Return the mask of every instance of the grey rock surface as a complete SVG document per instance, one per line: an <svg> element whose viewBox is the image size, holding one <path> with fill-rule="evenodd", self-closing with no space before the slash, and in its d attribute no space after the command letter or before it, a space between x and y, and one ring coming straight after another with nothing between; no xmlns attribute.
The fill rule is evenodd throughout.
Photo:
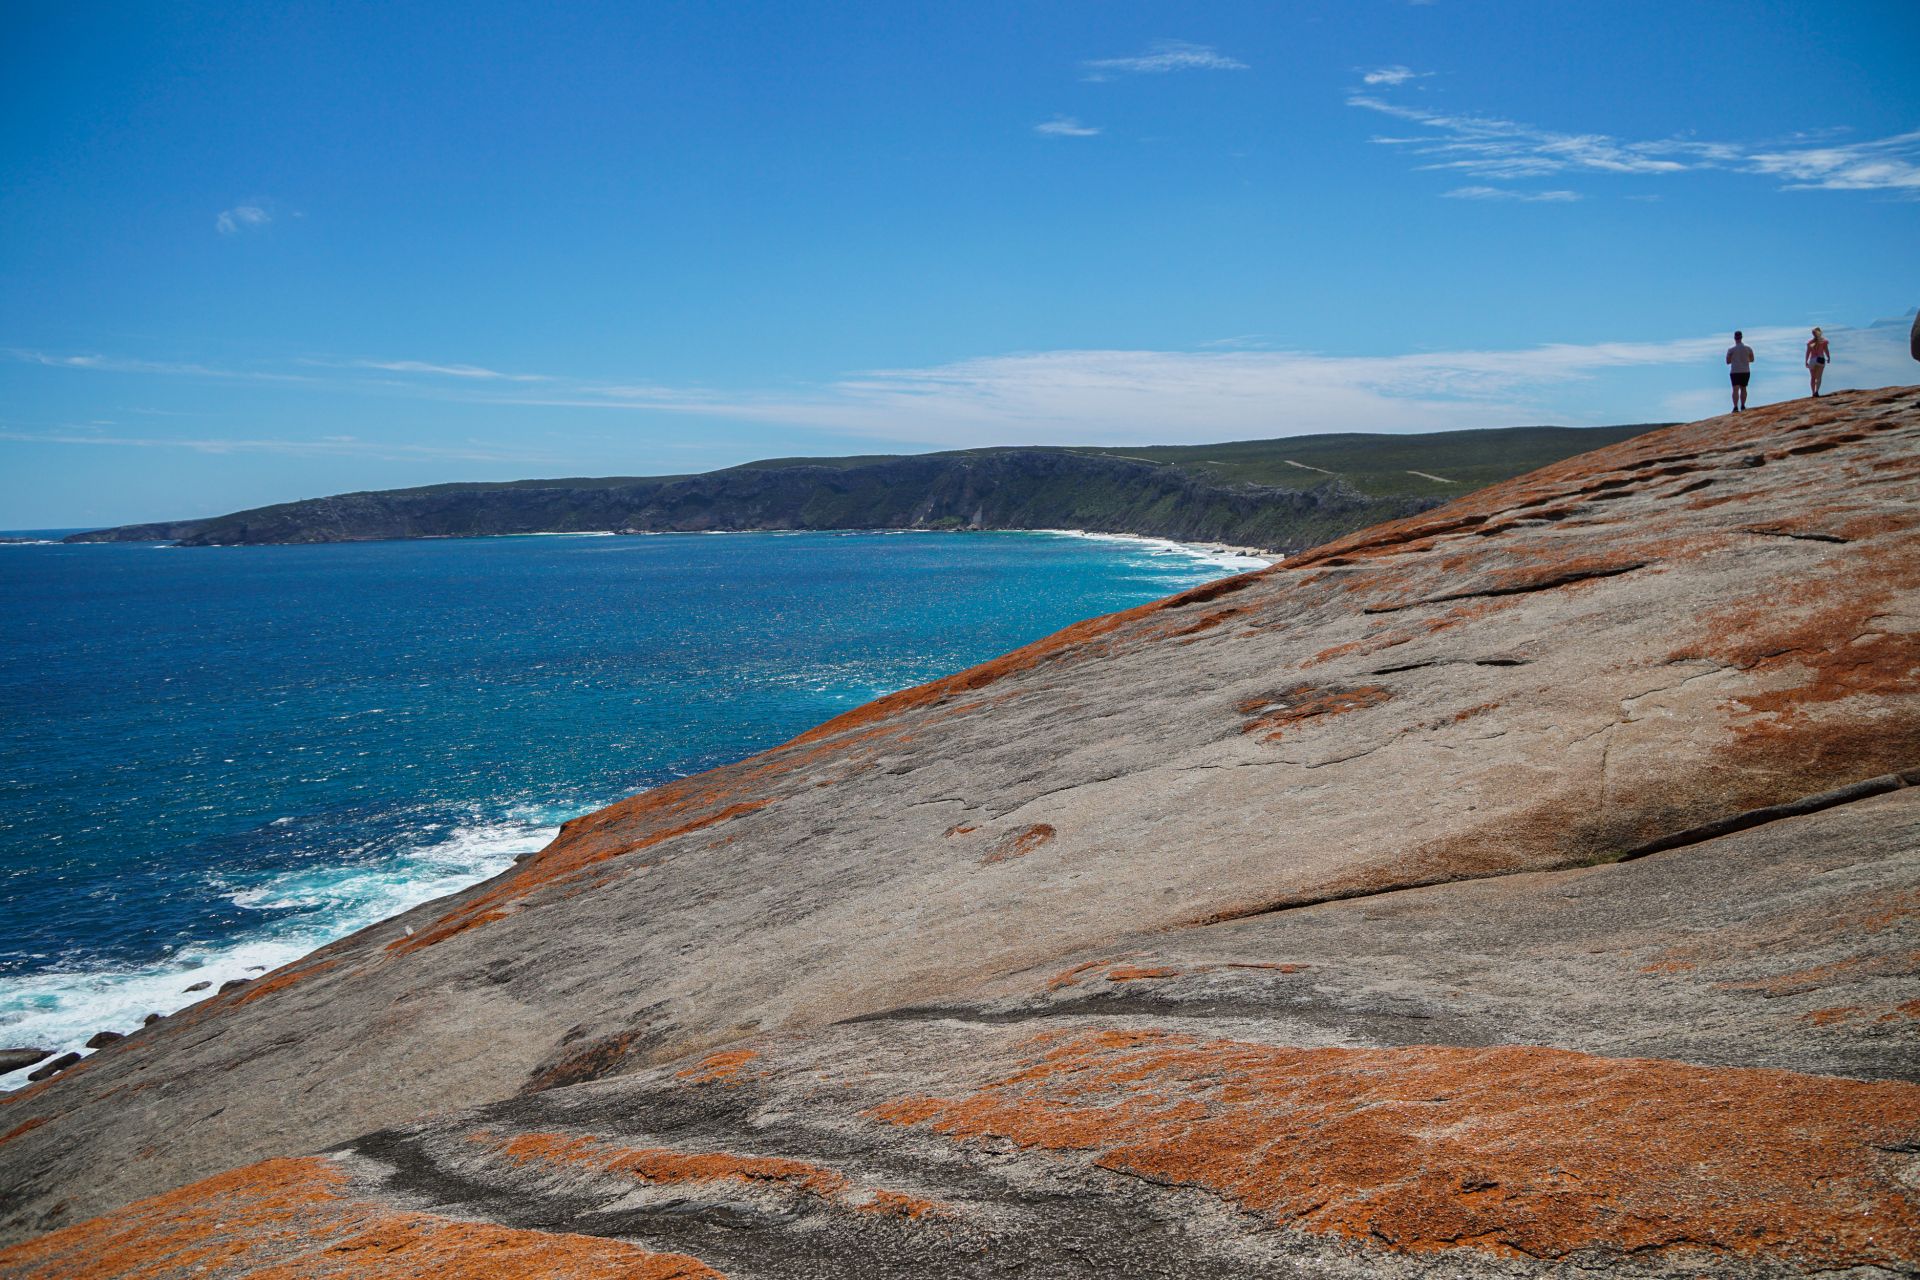
<svg viewBox="0 0 1920 1280"><path fill-rule="evenodd" d="M1280 566L1077 627L967 673L882 699L772 751L572 821L548 849L489 883L382 924L145 1029L0 1108L0 1211L13 1238L56 1232L0 1258L0 1274L68 1275L91 1226L54 1230L209 1174L226 1179L125 1210L126 1232L298 1183L327 1208L297 1246L319 1248L334 1221L397 1214L450 1249L466 1222L642 1250L618 1265L734 1275L1896 1274L1920 1265L1916 797L1920 737L1920 389L1804 401L1653 433L1324 547Z"/></svg>

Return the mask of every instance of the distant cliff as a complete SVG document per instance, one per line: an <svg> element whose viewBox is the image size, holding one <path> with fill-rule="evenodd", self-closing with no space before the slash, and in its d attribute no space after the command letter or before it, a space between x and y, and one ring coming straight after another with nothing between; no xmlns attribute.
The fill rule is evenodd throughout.
<svg viewBox="0 0 1920 1280"><path fill-rule="evenodd" d="M1130 451L1011 448L922 455L759 463L696 475L653 478L569 479L450 485L348 494L276 505L205 519L135 525L74 535L68 541L175 541L190 546L329 542L564 531L688 532L729 529L1078 529L1296 551L1381 521L1416 513L1476 487L1647 429L1624 427L1592 429L1530 428L1417 436L1328 436L1224 445L1147 448Z"/></svg>

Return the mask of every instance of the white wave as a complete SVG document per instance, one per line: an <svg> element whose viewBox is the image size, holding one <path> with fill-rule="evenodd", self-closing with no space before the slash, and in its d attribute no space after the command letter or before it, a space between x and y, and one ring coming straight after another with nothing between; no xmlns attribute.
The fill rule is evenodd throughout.
<svg viewBox="0 0 1920 1280"><path fill-rule="evenodd" d="M165 960L147 965L56 969L0 982L0 1047L30 1046L85 1053L84 1042L99 1030L133 1031L149 1013L170 1013L212 995L226 980L257 977L364 927L507 870L516 855L538 851L557 834L558 827L525 814L517 820L455 827L445 838L376 864L340 865L288 871L231 891L229 899L242 908L261 911L300 909L300 914L267 921L241 937L218 943L189 943ZM25 1085L26 1070L0 1077L0 1090ZM211 985L193 993L184 989L204 982Z"/></svg>
<svg viewBox="0 0 1920 1280"><path fill-rule="evenodd" d="M1069 529L1047 529L1032 531L1040 534L1130 545L1153 557L1182 557L1193 563L1222 569L1237 573L1268 567L1279 560L1278 556L1255 552L1251 549L1212 544L1195 544L1139 535L1093 532Z"/></svg>

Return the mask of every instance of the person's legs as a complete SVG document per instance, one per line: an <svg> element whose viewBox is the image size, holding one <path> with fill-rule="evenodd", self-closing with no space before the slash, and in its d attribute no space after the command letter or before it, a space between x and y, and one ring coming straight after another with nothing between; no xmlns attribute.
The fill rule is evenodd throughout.
<svg viewBox="0 0 1920 1280"><path fill-rule="evenodd" d="M1730 375L1732 412L1740 411L1743 391L1737 374Z"/></svg>
<svg viewBox="0 0 1920 1280"><path fill-rule="evenodd" d="M1821 395L1822 376L1824 369L1824 363L1816 362L1810 366L1810 377L1812 394L1817 397Z"/></svg>

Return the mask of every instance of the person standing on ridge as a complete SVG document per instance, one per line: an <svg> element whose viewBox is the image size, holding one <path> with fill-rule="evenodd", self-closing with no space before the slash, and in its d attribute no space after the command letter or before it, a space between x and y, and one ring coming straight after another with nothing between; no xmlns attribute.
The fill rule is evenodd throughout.
<svg viewBox="0 0 1920 1280"><path fill-rule="evenodd" d="M1734 412L1743 411L1746 407L1751 364L1755 357L1753 350L1744 343L1742 331L1734 331L1734 345L1728 349L1724 360L1730 368L1732 407Z"/></svg>
<svg viewBox="0 0 1920 1280"><path fill-rule="evenodd" d="M1821 386L1824 369L1830 361L1830 346L1828 340L1824 338L1821 328L1816 326L1812 330L1812 335L1805 348L1805 364L1809 371L1811 395L1818 398L1821 394Z"/></svg>

